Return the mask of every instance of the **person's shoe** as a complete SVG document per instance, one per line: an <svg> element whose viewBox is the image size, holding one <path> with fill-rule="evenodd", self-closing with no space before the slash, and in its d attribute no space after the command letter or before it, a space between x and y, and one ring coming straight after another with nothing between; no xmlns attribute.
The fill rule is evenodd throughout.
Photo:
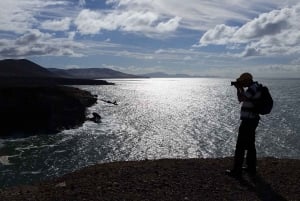
<svg viewBox="0 0 300 201"><path fill-rule="evenodd" d="M241 172L233 170L226 170L225 173L227 175L234 178L241 178L242 174Z"/></svg>

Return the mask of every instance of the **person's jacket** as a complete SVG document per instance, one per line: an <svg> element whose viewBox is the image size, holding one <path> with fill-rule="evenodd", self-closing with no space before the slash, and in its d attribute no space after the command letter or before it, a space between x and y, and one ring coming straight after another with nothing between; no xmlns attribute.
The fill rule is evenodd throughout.
<svg viewBox="0 0 300 201"><path fill-rule="evenodd" d="M238 93L238 98L240 102L242 102L240 117L241 120L250 119L258 119L260 118L258 113L255 109L254 101L261 97L261 93L259 89L260 85L256 82L253 82L247 89L246 91L242 90L239 90Z"/></svg>

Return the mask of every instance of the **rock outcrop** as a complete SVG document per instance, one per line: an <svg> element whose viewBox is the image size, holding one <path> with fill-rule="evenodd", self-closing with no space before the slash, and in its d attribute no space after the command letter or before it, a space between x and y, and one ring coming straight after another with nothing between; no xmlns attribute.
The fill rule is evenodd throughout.
<svg viewBox="0 0 300 201"><path fill-rule="evenodd" d="M81 125L86 119L86 113L85 115L86 108L97 102L97 98L90 93L86 91L71 87L61 86L14 86L9 87L0 87L0 112L1 110L0 121L1 125L0 130L0 136L5 137L9 136L21 137L30 135L55 133L65 129L73 128Z"/></svg>

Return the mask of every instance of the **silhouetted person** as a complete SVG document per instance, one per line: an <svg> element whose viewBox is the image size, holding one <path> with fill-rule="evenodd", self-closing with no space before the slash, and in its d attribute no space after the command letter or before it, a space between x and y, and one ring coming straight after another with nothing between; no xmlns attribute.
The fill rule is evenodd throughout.
<svg viewBox="0 0 300 201"><path fill-rule="evenodd" d="M237 88L237 92L238 102L242 103L240 116L241 122L239 129L235 152L233 170L227 170L226 173L230 176L236 177L240 177L242 173L242 168L244 160L244 154L247 149L246 162L247 166L246 171L254 176L256 173L256 160L255 135L255 131L259 123L260 117L258 113L255 109L254 101L260 98L261 93L259 90L260 85L256 82L253 81L253 76L249 73L244 73L236 80L238 81L231 83ZM244 88L248 88L245 92Z"/></svg>

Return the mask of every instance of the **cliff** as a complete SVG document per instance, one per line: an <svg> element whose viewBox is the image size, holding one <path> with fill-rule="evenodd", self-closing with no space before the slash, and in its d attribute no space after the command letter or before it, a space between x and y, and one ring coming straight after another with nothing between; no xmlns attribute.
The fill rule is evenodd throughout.
<svg viewBox="0 0 300 201"><path fill-rule="evenodd" d="M11 136L21 137L29 135L55 133L62 130L76 127L81 125L85 120L85 109L97 102L97 98L90 93L76 88L63 86L11 86L9 87L0 87L0 109L1 113L0 120L1 124L0 131L0 136L4 137Z"/></svg>

